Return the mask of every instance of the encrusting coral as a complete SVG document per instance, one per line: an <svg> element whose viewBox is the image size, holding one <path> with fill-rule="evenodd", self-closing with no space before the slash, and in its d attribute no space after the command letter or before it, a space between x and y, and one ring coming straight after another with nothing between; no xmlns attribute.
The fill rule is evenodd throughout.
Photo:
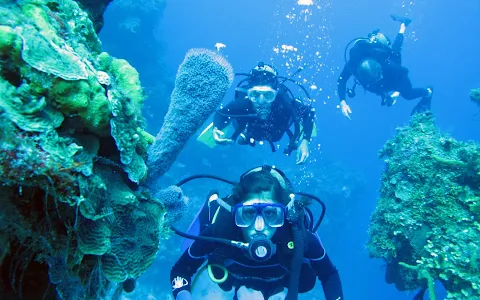
<svg viewBox="0 0 480 300"><path fill-rule="evenodd" d="M369 231L370 239L367 246L371 257L384 259L387 263L386 276L387 283L394 283L399 290L411 290L421 287L429 290L430 299L434 299L434 281L439 280L448 292L447 299L480 299L480 282L478 262L480 251L480 146L473 142L460 142L443 133L435 126L433 116L428 113L413 115L409 125L398 129L395 137L386 143L379 155L385 160L385 169L383 173L379 199L371 220Z"/></svg>

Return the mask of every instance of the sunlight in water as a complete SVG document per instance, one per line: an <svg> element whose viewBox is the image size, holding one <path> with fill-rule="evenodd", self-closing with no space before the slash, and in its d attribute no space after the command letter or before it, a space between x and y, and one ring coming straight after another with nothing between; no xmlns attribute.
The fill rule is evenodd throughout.
<svg viewBox="0 0 480 300"><path fill-rule="evenodd" d="M330 35L331 27L329 17L331 10L331 3L326 1L320 5L315 3L311 0L297 0L297 4L279 4L275 13L277 20L274 30L273 39L266 41L267 47L274 53L265 55L270 55L270 62L276 67L286 76L291 75L301 67L303 70L291 78L304 85L311 92L311 99L306 99L301 95L304 101L310 101L315 104L320 99L319 103L326 104L334 90L318 83L323 82L327 82L336 75L330 55L331 49L331 42Z"/></svg>
<svg viewBox="0 0 480 300"><path fill-rule="evenodd" d="M313 0L298 0L298 5L313 5Z"/></svg>

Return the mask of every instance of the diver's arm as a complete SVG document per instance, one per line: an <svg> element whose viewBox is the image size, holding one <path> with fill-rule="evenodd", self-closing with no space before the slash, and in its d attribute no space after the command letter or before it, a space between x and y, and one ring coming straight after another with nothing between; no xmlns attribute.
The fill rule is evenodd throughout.
<svg viewBox="0 0 480 300"><path fill-rule="evenodd" d="M187 249L180 258L171 270L170 277L172 288L172 292L175 299L176 299L178 294L183 291L187 291L190 292L191 288L192 278L193 276L205 261L207 257L195 258L189 255L189 250Z"/></svg>
<svg viewBox="0 0 480 300"><path fill-rule="evenodd" d="M248 114L249 106L250 103L244 99L237 99L232 101L225 106L216 110L213 122L216 129L222 130L230 124L232 118L228 115L244 115Z"/></svg>
<svg viewBox="0 0 480 300"><path fill-rule="evenodd" d="M295 100L295 107L297 111L297 114L301 116L303 129L303 139L308 141L309 142L310 142L313 130L314 125L314 121L316 117L315 110L310 106L306 105L302 103L298 100Z"/></svg>
<svg viewBox="0 0 480 300"><path fill-rule="evenodd" d="M213 251L214 247L214 243L198 240L193 242L191 246L185 251L176 263L171 270L170 277L172 288L172 292L175 299L176 299L178 294L182 291L190 292L191 289L192 277L206 260L209 253ZM211 228L207 227L201 234L201 236L211 236Z"/></svg>
<svg viewBox="0 0 480 300"><path fill-rule="evenodd" d="M307 233L307 248L305 252L305 258L310 259L310 264L322 284L324 293L326 300L343 300L343 289L338 271L329 258L317 234Z"/></svg>
<svg viewBox="0 0 480 300"><path fill-rule="evenodd" d="M395 54L400 54L400 52L401 52L404 40L404 34L402 33L398 33L396 37L392 46L392 49Z"/></svg>
<svg viewBox="0 0 480 300"><path fill-rule="evenodd" d="M348 80L352 75L348 62L344 67L339 77L337 82L338 88L337 92L341 102L346 100L346 85Z"/></svg>
<svg viewBox="0 0 480 300"><path fill-rule="evenodd" d="M325 297L326 300L343 300L343 291L341 282L340 277L338 271L329 258L326 254L323 259L316 261L311 261L311 266L315 271L319 280L321 281Z"/></svg>

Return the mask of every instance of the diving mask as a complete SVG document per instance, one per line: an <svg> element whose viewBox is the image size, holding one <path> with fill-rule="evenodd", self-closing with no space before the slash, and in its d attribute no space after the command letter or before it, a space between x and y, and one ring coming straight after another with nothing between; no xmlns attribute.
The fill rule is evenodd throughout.
<svg viewBox="0 0 480 300"><path fill-rule="evenodd" d="M280 227L284 225L286 207L284 205L277 203L255 203L249 204L241 203L233 206L233 213L235 217L235 223L238 227L245 228L251 226L256 220L260 214L263 218L264 222L269 226L275 228Z"/></svg>
<svg viewBox="0 0 480 300"><path fill-rule="evenodd" d="M268 86L255 86L247 90L247 96L252 102L257 103L263 102L270 103L274 101L276 97L278 91Z"/></svg>

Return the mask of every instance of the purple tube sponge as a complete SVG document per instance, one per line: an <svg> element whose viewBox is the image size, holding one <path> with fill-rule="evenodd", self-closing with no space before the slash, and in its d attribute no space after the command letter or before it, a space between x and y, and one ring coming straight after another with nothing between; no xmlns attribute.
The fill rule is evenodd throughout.
<svg viewBox="0 0 480 300"><path fill-rule="evenodd" d="M185 144L220 104L226 92L231 85L234 75L232 67L225 58L215 52L205 49L192 49L187 52L184 60L178 70L175 82L175 87L171 95L170 105L162 126L153 145L149 147L147 164L149 179L157 178L167 171L175 160Z"/></svg>

